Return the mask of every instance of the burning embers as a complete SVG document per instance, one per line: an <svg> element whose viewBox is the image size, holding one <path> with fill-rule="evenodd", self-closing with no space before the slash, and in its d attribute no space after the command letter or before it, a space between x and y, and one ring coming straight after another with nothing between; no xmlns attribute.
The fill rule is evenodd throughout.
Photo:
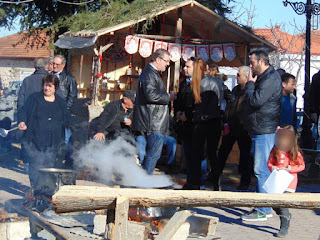
<svg viewBox="0 0 320 240"><path fill-rule="evenodd" d="M156 207L142 208L138 208L130 207L129 210L128 217L129 215L129 220L132 221L144 223L150 225L151 229L150 233L148 235L148 239L155 239L155 236L159 234L163 229L165 225L174 214L177 210L177 208L162 208Z"/></svg>
<svg viewBox="0 0 320 240"><path fill-rule="evenodd" d="M19 217L17 213L7 213L3 211L1 211L0 214L0 221L1 223L8 222L24 221L27 218L21 217Z"/></svg>

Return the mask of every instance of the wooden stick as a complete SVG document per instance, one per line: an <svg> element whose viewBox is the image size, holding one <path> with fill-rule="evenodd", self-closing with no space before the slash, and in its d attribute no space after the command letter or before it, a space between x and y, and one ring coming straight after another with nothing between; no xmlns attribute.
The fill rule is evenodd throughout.
<svg viewBox="0 0 320 240"><path fill-rule="evenodd" d="M182 224L186 221L189 216L191 216L191 212L187 210L182 210L184 211L179 211L174 214L174 215L169 221L164 228L157 237L157 240L168 240L172 238L178 230Z"/></svg>
<svg viewBox="0 0 320 240"><path fill-rule="evenodd" d="M111 209L115 208L115 200L120 196L124 197L129 199L129 205L133 207L203 207L207 206L214 207L222 206L227 207L278 207L289 208L312 209L320 209L320 193L302 193L280 194L247 193L241 192L229 192L199 191L168 190L156 189L128 189L124 188L116 189L107 187L89 186L73 186L62 186L52 199L55 210L58 213L81 211L86 211L104 209Z"/></svg>
<svg viewBox="0 0 320 240"><path fill-rule="evenodd" d="M72 240L72 238L70 237L65 233L58 227L56 225L52 224L47 221L42 217L34 212L28 209L21 205L22 201L18 199L14 199L7 201L7 202L13 210L14 210L18 213L24 216L29 217L29 220L34 224L38 226L42 229L46 230L52 234L59 240Z"/></svg>

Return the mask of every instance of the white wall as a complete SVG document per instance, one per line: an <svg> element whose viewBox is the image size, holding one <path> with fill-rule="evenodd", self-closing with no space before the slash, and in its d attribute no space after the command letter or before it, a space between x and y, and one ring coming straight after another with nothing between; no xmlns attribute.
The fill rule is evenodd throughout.
<svg viewBox="0 0 320 240"><path fill-rule="evenodd" d="M4 87L7 87L11 81L18 80L22 80L26 77L30 75L34 72L34 66L33 59L0 59L0 78Z"/></svg>

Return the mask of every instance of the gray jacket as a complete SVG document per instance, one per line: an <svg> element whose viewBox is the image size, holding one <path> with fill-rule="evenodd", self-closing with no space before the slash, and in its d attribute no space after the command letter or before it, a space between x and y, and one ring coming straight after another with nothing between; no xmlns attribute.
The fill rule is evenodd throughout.
<svg viewBox="0 0 320 240"><path fill-rule="evenodd" d="M12 122L14 118L14 99L12 95L10 94L6 96L4 96L4 95L0 97L0 120L2 120L6 118L9 118Z"/></svg>
<svg viewBox="0 0 320 240"><path fill-rule="evenodd" d="M200 123L215 119L219 119L221 117L220 108L221 102L223 99L223 85L222 81L218 78L213 77L209 75L205 75L202 79L200 85L200 89L201 103L195 105L193 117L193 121L196 123Z"/></svg>

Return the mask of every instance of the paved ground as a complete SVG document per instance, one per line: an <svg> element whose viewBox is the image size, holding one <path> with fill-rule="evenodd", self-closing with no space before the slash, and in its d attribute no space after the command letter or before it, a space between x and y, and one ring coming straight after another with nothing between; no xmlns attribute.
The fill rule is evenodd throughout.
<svg viewBox="0 0 320 240"><path fill-rule="evenodd" d="M202 208L200 209L193 209L200 213L209 215L219 217L219 222L215 238L219 238L225 240L248 240L252 239L257 240L265 240L274 239L273 235L279 230L279 219L274 212L274 217L265 222L253 223L245 223L239 220L240 215L248 211L250 209L242 208ZM29 181L28 177L23 170L23 166L19 165L20 161L18 157L18 149L15 147L13 153L8 154L0 153L0 211L3 207L6 200L14 198L23 198L26 192L29 188ZM291 210L292 216L292 223L289 235L286 239L303 240L320 240L320 211L302 210ZM320 192L320 184L316 185L308 185L304 184L299 187L298 191L309 192ZM235 185L226 185L222 190L235 191ZM250 190L254 191L254 186L252 186Z"/></svg>

